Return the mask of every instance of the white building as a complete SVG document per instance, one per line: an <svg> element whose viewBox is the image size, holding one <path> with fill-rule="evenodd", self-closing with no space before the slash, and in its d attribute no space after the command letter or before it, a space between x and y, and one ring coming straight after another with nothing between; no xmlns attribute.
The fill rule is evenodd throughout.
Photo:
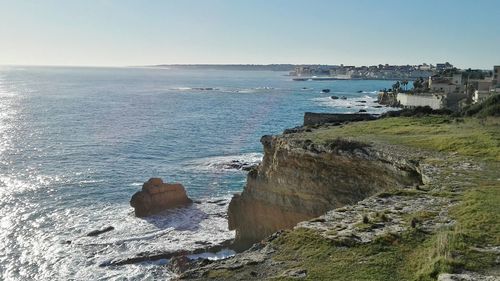
<svg viewBox="0 0 500 281"><path fill-rule="evenodd" d="M400 105L406 108L411 108L421 106L428 106L434 109L440 109L445 107L446 103L446 95L440 94L426 94L428 95L420 94L414 94L398 93L396 98Z"/></svg>

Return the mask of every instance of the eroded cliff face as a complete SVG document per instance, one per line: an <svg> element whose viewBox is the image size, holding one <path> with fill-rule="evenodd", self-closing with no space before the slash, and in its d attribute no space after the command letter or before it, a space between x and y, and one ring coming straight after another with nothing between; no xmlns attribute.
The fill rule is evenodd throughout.
<svg viewBox="0 0 500 281"><path fill-rule="evenodd" d="M230 229L236 230L235 248L242 250L279 230L292 228L298 223L321 215L332 209L358 202L375 193L392 188L398 188L420 184L422 180L418 170L418 162L400 158L388 151L381 151L363 143L343 140L335 140L320 145L307 140L284 136L264 136L261 140L265 152L263 162L248 174L246 187L242 193L234 196L229 206L228 217Z"/></svg>

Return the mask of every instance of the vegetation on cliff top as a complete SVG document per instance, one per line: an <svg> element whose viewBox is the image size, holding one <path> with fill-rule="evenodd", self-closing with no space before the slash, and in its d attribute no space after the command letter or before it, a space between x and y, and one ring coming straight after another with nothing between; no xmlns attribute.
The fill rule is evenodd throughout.
<svg viewBox="0 0 500 281"><path fill-rule="evenodd" d="M500 94L497 94L490 97L483 102L472 105L465 108L462 112L463 115L468 116L484 117L491 116L500 116Z"/></svg>
<svg viewBox="0 0 500 281"><path fill-rule="evenodd" d="M350 141L369 144L397 144L409 149L416 148L427 151L421 154L428 163L434 163L440 170L439 175L431 184L412 189L402 189L385 192L377 195L381 198L393 196L405 196L409 198L421 194L451 198L454 205L449 208L446 215L453 223L443 225L430 232L420 226L422 222L441 215L436 212L422 211L407 214L403 219L408 228L400 234L387 233L368 243L350 243L329 239L313 229L303 228L287 231L270 242L275 250L271 257L274 270L252 265L230 269L217 269L209 272L207 277L222 280L230 280L246 271L250 275L270 271L261 276L274 280L295 280L294 276L287 274L274 274L278 272L305 272L304 280L436 280L440 273L457 273L465 271L473 271L488 275L498 275L498 249L500 245L500 215L498 208L500 195L500 118L492 117L479 119L470 117L461 118L439 115L385 118L374 121L358 122L340 126L320 127L310 131L288 134L283 137L326 145L343 146ZM363 215L356 227L370 229L372 224L387 219L382 212L377 218Z"/></svg>
<svg viewBox="0 0 500 281"><path fill-rule="evenodd" d="M450 227L445 227L434 233L426 233L413 226L414 221L420 219L419 214L415 214L407 219L412 226L402 236L389 235L373 243L340 247L331 241L308 229L296 229L285 234L274 242L279 250L276 259L281 261L290 260L294 261L295 266L307 269L308 273L307 280L435 280L440 273L456 273L464 270L488 273L496 266L496 253L490 249L500 246L500 216L497 205L500 201L500 180L498 172L500 168L500 119L496 118L477 119L473 118L455 119L448 116L411 117L386 118L375 121L355 123L343 126L321 128L305 134L296 134L298 138L305 137L319 143L327 143L331 140L341 137L351 137L357 140L391 143L433 151L449 153L455 156L443 160L449 164L470 157L484 164L482 169L456 174L452 167L445 168L445 173L454 174L457 181L467 182L468 187L458 192L447 182L440 182L441 191L435 194L442 196L452 196L459 203L452 208L449 215L456 223ZM405 192L406 196L412 196L412 192ZM284 277L276 279L283 280L288 279Z"/></svg>
<svg viewBox="0 0 500 281"><path fill-rule="evenodd" d="M495 266L495 254L487 251L487 247L500 245L500 214L496 211L500 197L500 185L496 177L497 167L492 166L477 177L478 186L455 198L461 202L452 208L450 216L456 221L455 226L443 228L436 233L428 233L412 226L401 236L389 234L369 244L347 245L338 246L335 242L321 236L312 229L298 229L288 232L274 241L278 254L275 258L279 261L293 261L292 266L308 269L308 280L435 280L440 273L452 273L464 270L486 272ZM437 214L421 213L407 217L408 224L413 224L413 220L424 220ZM405 196L413 196L409 191ZM280 277L275 280L288 280Z"/></svg>
<svg viewBox="0 0 500 281"><path fill-rule="evenodd" d="M358 122L336 127L330 127L322 128L296 136L306 138L318 143L327 143L331 140L341 137L350 137L369 142L374 140L411 146L427 150L435 150L443 152L453 152L463 156L472 156L479 157L484 160L493 160L500 161L500 118L489 117L484 119L468 118L454 118L447 116L436 116L386 118L373 121Z"/></svg>

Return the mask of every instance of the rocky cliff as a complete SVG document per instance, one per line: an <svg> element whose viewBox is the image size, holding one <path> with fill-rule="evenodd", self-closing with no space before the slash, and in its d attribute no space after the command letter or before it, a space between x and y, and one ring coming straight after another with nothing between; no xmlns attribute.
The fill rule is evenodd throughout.
<svg viewBox="0 0 500 281"><path fill-rule="evenodd" d="M387 189L421 184L418 163L409 161L387 151L383 152L361 142L337 139L318 144L306 139L294 138L283 136L264 136L261 140L265 152L263 162L248 174L247 184L242 193L234 196L230 204L228 214L229 228L236 230L235 248L241 250L246 248L279 230L292 228L299 222L319 216L332 209L360 201L371 195Z"/></svg>
<svg viewBox="0 0 500 281"><path fill-rule="evenodd" d="M249 249L230 258L216 261L198 260L180 270L178 278L184 280L438 280L499 280L500 248L499 240L500 220L498 205L500 198L500 182L497 174L500 169L500 119L479 120L470 118L454 119L444 116L419 116L421 117L387 118L338 126L322 126L288 129L283 136L262 138L266 154L262 164L249 174L248 184L241 196L236 196L231 205L230 216L232 227L237 229L239 242L248 242L268 231L290 224L328 205L343 204L354 201L376 190L385 190L355 203L329 210L320 216L298 223L293 229L275 232ZM338 140L347 136L357 141Z"/></svg>

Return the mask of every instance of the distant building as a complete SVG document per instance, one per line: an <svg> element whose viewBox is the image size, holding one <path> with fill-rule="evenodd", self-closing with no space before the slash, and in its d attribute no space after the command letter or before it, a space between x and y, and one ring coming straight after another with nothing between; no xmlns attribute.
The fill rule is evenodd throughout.
<svg viewBox="0 0 500 281"><path fill-rule="evenodd" d="M441 71L446 70L453 69L453 65L448 62L444 63L437 63L436 66L436 70Z"/></svg>
<svg viewBox="0 0 500 281"><path fill-rule="evenodd" d="M493 87L496 88L500 88L500 66L494 66L493 73Z"/></svg>
<svg viewBox="0 0 500 281"><path fill-rule="evenodd" d="M492 77L487 77L483 79L470 79L468 82L470 86L475 90L472 95L472 99L473 103L482 102L490 96L495 93L500 92L500 66L494 66L493 68Z"/></svg>
<svg viewBox="0 0 500 281"><path fill-rule="evenodd" d="M448 94L453 93L457 93L461 91L462 91L463 87L462 86L462 75L460 74L455 74L451 77L443 77L439 75L430 76L429 79L429 87L431 91L432 92Z"/></svg>
<svg viewBox="0 0 500 281"><path fill-rule="evenodd" d="M330 76L334 77L340 75L346 75L346 69L344 69L343 67L341 68L330 69Z"/></svg>
<svg viewBox="0 0 500 281"><path fill-rule="evenodd" d="M425 63L423 64L418 66L418 69L422 71L430 71L431 69L431 65L429 65Z"/></svg>
<svg viewBox="0 0 500 281"><path fill-rule="evenodd" d="M468 84L474 88L475 90L487 92L491 91L494 85L492 78L493 77L488 77L484 79L470 79L468 80Z"/></svg>
<svg viewBox="0 0 500 281"><path fill-rule="evenodd" d="M312 67L306 66L298 66L296 67L295 68L295 72L296 76L311 76L312 73L311 68Z"/></svg>
<svg viewBox="0 0 500 281"><path fill-rule="evenodd" d="M418 78L422 77L422 78L431 76L433 74L432 71L428 70L424 70L418 69L410 72L410 78Z"/></svg>

